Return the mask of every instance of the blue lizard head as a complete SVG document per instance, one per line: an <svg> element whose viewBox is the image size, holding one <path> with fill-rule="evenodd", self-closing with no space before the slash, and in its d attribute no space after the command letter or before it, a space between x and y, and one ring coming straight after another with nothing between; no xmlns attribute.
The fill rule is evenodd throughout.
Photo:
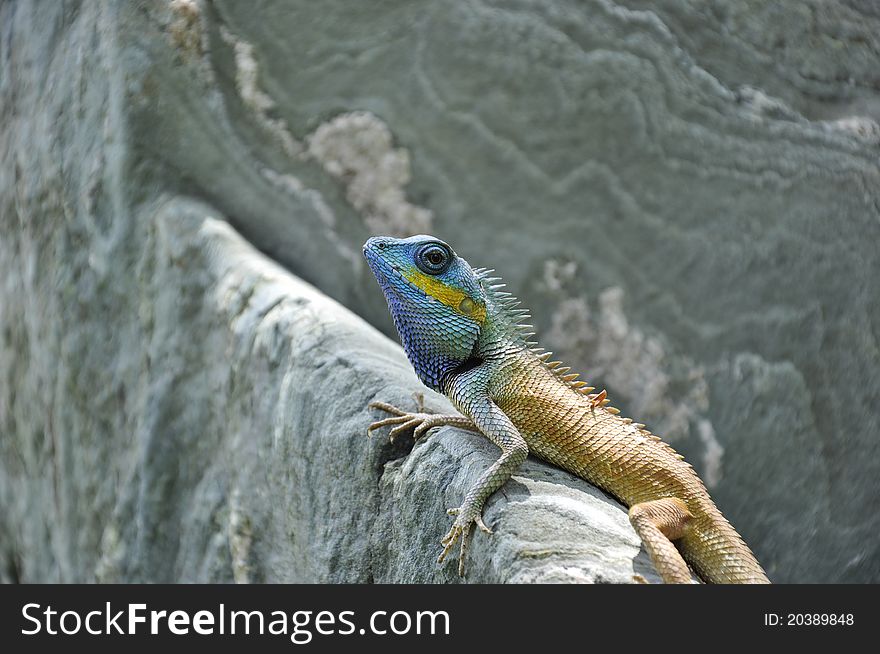
<svg viewBox="0 0 880 654"><path fill-rule="evenodd" d="M404 239L380 236L368 239L363 248L365 258L381 286L407 355L422 382L433 390L442 391L445 377L471 357L480 334L481 327L486 318L486 296L477 276L466 261L457 256L447 244L433 236L419 235Z"/></svg>

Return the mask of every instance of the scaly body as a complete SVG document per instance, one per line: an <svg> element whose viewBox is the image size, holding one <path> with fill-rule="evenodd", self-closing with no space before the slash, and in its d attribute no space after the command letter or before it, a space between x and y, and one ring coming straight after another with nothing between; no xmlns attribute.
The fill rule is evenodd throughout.
<svg viewBox="0 0 880 654"><path fill-rule="evenodd" d="M461 507L449 511L457 517L445 539L441 561L460 538L461 542L459 569L462 574L469 541L474 525L489 533L481 518L484 501L507 480L530 453L595 484L629 507L630 519L665 582L690 582L686 560L704 581L722 583L768 583L765 573L747 546L715 506L694 470L668 445L606 404L605 393L597 394L529 340L529 326L520 324L525 314L486 271L472 269L443 242L425 235L406 239L375 237L366 243L364 252L382 288L410 361L425 384L447 395L463 416L439 416L422 412L410 413L382 403L373 404L394 416L372 424L370 429L393 424L392 437L412 428L417 438L432 427L447 424L482 433L501 449L501 455L468 492Z"/></svg>

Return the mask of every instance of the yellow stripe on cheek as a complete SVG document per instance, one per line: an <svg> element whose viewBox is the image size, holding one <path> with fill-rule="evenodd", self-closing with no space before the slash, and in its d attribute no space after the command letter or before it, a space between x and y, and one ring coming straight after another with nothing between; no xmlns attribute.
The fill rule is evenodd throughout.
<svg viewBox="0 0 880 654"><path fill-rule="evenodd" d="M459 289L450 287L437 278L422 273L416 269L401 271L406 279L432 297L461 314L481 323L486 319L486 308L482 302L476 301Z"/></svg>

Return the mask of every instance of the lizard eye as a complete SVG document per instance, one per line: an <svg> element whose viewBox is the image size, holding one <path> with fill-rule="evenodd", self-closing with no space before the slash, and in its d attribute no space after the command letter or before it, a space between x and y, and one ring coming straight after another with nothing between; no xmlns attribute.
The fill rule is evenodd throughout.
<svg viewBox="0 0 880 654"><path fill-rule="evenodd" d="M431 275L439 275L447 270L452 260L450 253L444 246L437 244L429 244L418 251L416 255L416 265L424 272Z"/></svg>

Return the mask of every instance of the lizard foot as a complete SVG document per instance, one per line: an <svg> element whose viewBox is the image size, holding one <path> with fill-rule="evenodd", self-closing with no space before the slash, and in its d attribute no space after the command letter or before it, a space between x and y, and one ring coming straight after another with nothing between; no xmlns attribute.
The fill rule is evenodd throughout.
<svg viewBox="0 0 880 654"><path fill-rule="evenodd" d="M368 436L375 430L390 425L394 425L389 434L389 440L393 443L397 437L411 430L415 439L421 438L429 429L446 424L443 419L445 417L424 412L408 412L383 402L373 402L369 404L369 408L378 409L392 414L391 417L376 421L369 425L367 430Z"/></svg>
<svg viewBox="0 0 880 654"><path fill-rule="evenodd" d="M458 571L460 576L464 577L465 563L475 523L484 533L491 534L492 530L482 521L482 508L466 504L461 507L448 509L447 513L457 517L450 529L440 542L444 548L438 559L438 563L442 563L457 541L461 540Z"/></svg>
<svg viewBox="0 0 880 654"><path fill-rule="evenodd" d="M391 417L373 422L367 429L368 437L375 430L386 426L393 425L389 433L389 438L392 443L399 436L411 430L415 439L422 437L432 428L447 425L476 431L476 428L469 419L459 415L444 415L431 413L424 407L424 396L420 393L414 393L413 397L416 401L418 408L416 412L409 412L384 402L375 401L369 404L369 408L378 409L390 413Z"/></svg>

